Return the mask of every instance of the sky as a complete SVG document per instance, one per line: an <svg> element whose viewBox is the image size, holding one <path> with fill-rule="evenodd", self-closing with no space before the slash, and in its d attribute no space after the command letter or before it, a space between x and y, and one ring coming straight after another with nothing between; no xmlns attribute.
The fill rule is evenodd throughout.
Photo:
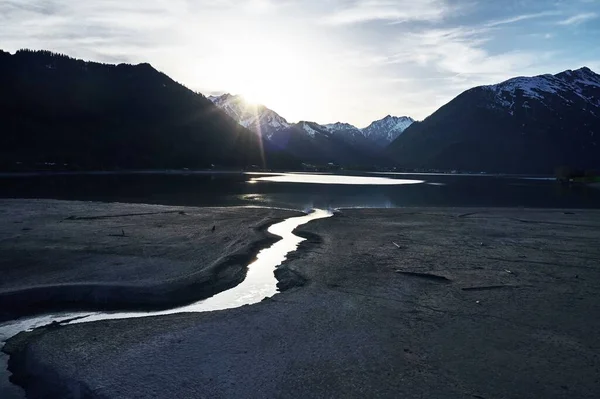
<svg viewBox="0 0 600 399"><path fill-rule="evenodd" d="M600 0L232 0L0 0L0 49L12 52L22 48L51 50L87 60L111 63L138 63L147 62L189 88L207 95L229 92L270 107L291 122L306 120L322 123L347 122L362 127L389 114L423 119L466 89L480 85L497 83L512 77L554 73L586 66L600 73Z"/></svg>

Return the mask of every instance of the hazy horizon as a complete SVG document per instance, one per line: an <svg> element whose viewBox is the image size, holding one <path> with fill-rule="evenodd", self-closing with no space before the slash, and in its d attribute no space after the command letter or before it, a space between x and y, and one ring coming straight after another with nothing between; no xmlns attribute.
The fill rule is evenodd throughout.
<svg viewBox="0 0 600 399"><path fill-rule="evenodd" d="M362 127L389 114L423 119L466 89L474 86L497 83L515 76L532 76L588 66L596 72L600 69L600 0L512 0L501 3L471 0L386 1L382 0L275 1L269 0L152 0L136 4L113 0L80 2L73 0L0 1L3 35L0 48L12 52L22 48L50 50L89 60L112 63L148 63L190 88L206 95L225 93L238 94L272 109L290 121L308 120L320 123L346 122Z"/></svg>

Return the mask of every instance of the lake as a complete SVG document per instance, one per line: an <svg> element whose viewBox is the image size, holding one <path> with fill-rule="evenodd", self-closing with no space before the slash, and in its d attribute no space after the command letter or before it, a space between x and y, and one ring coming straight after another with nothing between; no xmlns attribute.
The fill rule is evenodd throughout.
<svg viewBox="0 0 600 399"><path fill-rule="evenodd" d="M580 185L561 185L552 179L531 177L476 175L369 173L339 174L276 174L225 172L137 172L133 173L117 173L0 175L0 198L46 198L75 200L140 203L194 206L230 206L247 205L277 207L305 210L314 208L329 209L348 207L365 207L382 208L415 206L438 207L521 207L544 208L600 208L600 190Z"/></svg>

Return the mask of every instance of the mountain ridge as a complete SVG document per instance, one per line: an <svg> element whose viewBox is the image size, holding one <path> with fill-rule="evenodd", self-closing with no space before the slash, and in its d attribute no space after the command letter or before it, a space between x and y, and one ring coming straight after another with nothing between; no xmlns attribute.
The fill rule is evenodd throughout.
<svg viewBox="0 0 600 399"><path fill-rule="evenodd" d="M600 130L600 75L585 67L575 70L568 70L552 75L547 74L530 77L516 77L497 84L474 87L462 93L421 122L412 125L386 149L386 154L402 168L461 170L512 173L533 173L552 174L558 168L594 169L600 167L600 144L595 136Z"/></svg>
<svg viewBox="0 0 600 399"><path fill-rule="evenodd" d="M232 95L206 97L192 91L146 63L110 65L80 60L46 51L19 50L13 55L0 49L0 169L19 169L21 164L33 169L41 165L55 165L78 169L184 168L231 167L270 167L299 168L301 163L320 164L332 163L346 166L371 167L394 165L409 169L461 170L512 173L553 173L556 168L600 169L600 76L587 67L531 77L515 77L500 83L475 87L465 91L421 122L415 122L409 117L387 116L362 129L342 121L323 125L311 121L290 122L265 106L249 104Z"/></svg>
<svg viewBox="0 0 600 399"><path fill-rule="evenodd" d="M406 131L415 121L413 118L406 116L397 117L389 115L380 120L374 122L362 130L364 135L380 146L384 147L390 144Z"/></svg>
<svg viewBox="0 0 600 399"><path fill-rule="evenodd" d="M115 65L85 61L46 51L21 50L14 53L0 52L0 167L7 169L37 168L41 165L54 165L58 168L80 169L189 168L206 168L212 165L224 167L244 167L263 164L262 142L256 135L241 126L209 101L145 63L136 65L123 64ZM289 168L300 163L282 153L266 154L267 162L273 165L280 161Z"/></svg>
<svg viewBox="0 0 600 399"><path fill-rule="evenodd" d="M244 126L252 129L270 138L275 131L286 129L294 125L298 126L307 121L300 121L294 124L289 122L274 111L263 105L256 105L245 102L243 96L226 93L219 96L212 95L207 98L222 109ZM389 144L414 122L412 118L404 116L400 117L394 117L389 115L380 120L373 121L368 127L361 129L349 123L339 122L326 124L310 123L332 134L336 134L346 138L351 141L358 141L358 134L382 148ZM308 131L308 135L314 136L314 131ZM269 123L263 123L264 118Z"/></svg>

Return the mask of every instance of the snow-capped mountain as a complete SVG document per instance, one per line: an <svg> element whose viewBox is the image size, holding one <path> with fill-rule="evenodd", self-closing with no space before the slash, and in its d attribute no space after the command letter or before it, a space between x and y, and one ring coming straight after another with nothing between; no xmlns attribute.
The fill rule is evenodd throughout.
<svg viewBox="0 0 600 399"><path fill-rule="evenodd" d="M600 76L586 67L576 70L568 70L556 75L542 75L534 77L517 77L495 85L481 86L480 89L489 91L496 98L489 106L502 108L513 114L516 109L521 108L528 109L532 107L531 102L538 102L547 107L562 106L572 106L576 103L586 107L591 113L595 114L600 106L600 98L597 93L600 88Z"/></svg>
<svg viewBox="0 0 600 399"><path fill-rule="evenodd" d="M414 119L406 116L398 117L388 115L383 119L374 122L366 128L362 129L364 136L378 145L384 147L388 145L401 135L408 127L414 123Z"/></svg>
<svg viewBox="0 0 600 399"><path fill-rule="evenodd" d="M307 134L312 138L316 138L317 135L322 134L324 132L317 130L319 128L316 125L317 129L315 129L314 123L306 122L307 121L302 121L297 124L298 128L299 127Z"/></svg>
<svg viewBox="0 0 600 399"><path fill-rule="evenodd" d="M362 130L352 125L347 123L337 122L338 123L327 124L322 126L323 129L327 131L331 134L347 142L360 147L363 147L372 151L376 149L374 144L367 139L366 139Z"/></svg>
<svg viewBox="0 0 600 399"><path fill-rule="evenodd" d="M350 124L339 122L322 126L333 134L355 141L367 139L370 143L382 148L388 145L406 130L414 121L411 117L397 117L389 115L382 119L374 122L365 128L360 129Z"/></svg>
<svg viewBox="0 0 600 399"><path fill-rule="evenodd" d="M372 165L383 160L378 155L384 147L402 132L412 119L404 117L402 118L388 117L381 121L375 122L367 129L360 129L350 124L340 122L323 125L314 122L304 121L292 124L272 110L264 106L248 104L243 97L229 94L218 96L209 96L208 99L243 126L259 133L270 147L287 151L301 160L311 163L327 163L331 162L349 165Z"/></svg>
<svg viewBox="0 0 600 399"><path fill-rule="evenodd" d="M378 164L382 160L368 144L351 140L346 136L334 133L323 126L314 122L302 121L290 127L275 132L267 144L272 148L284 150L306 163L323 165L329 163L351 166L370 166ZM359 136L365 141L364 137Z"/></svg>
<svg viewBox="0 0 600 399"><path fill-rule="evenodd" d="M288 128L291 126L286 120L275 112L264 106L251 104L247 102L240 96L228 94L218 96L210 96L207 98L224 111L231 117L243 126L261 134L265 138L270 139L275 132L281 130Z"/></svg>
<svg viewBox="0 0 600 399"><path fill-rule="evenodd" d="M555 169L564 167L583 170L600 168L600 75L585 67L577 70L568 70L557 74L514 78L498 84L473 88L464 92L423 121L414 124L387 148L387 154L397 160L398 165L411 168L453 169L496 172L553 174Z"/></svg>
<svg viewBox="0 0 600 399"><path fill-rule="evenodd" d="M374 144L380 147L385 147L401 134L414 120L409 117L400 117L388 116L381 120L373 122L368 128L360 129L348 123L340 122L322 125L314 122L302 121L296 124L292 124L272 110L262 105L249 104L240 96L228 94L218 96L211 96L207 98L243 126L260 133L265 139L271 139L276 132L284 130L294 126L301 128L309 137L314 138L320 134L330 134L356 145L366 145L370 147Z"/></svg>
<svg viewBox="0 0 600 399"><path fill-rule="evenodd" d="M333 133L345 130L361 132L361 130L356 127L352 125L347 123L337 122L338 123L327 124L323 125L324 128Z"/></svg>

